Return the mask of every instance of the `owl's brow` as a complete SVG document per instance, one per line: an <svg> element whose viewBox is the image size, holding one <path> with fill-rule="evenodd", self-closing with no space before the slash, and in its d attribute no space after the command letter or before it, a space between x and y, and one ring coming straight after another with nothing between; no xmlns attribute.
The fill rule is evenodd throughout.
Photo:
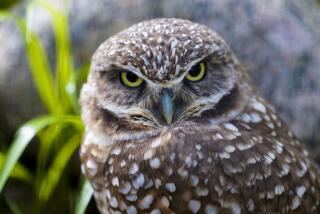
<svg viewBox="0 0 320 214"><path fill-rule="evenodd" d="M131 65L114 64L109 66L111 67L107 70L109 70L117 72L124 72L122 71L130 72L136 75L141 78L145 81L149 83L151 85L157 87L161 87L169 85L176 84L180 83L185 77L193 66L200 62L212 62L216 64L223 62L223 56L221 59L221 55L219 55L217 51L208 54L194 60L190 62L185 66L180 69L183 70L182 74L180 75L175 79L168 81L166 84L156 83L150 80L147 76L142 73L138 67L135 67ZM102 71L102 72L106 71L106 70Z"/></svg>
<svg viewBox="0 0 320 214"><path fill-rule="evenodd" d="M185 77L191 68L195 65L200 62L211 62L217 64L222 63L223 61L223 60L216 51L213 52L208 54L194 60L187 64L184 69L185 70L181 76Z"/></svg>
<svg viewBox="0 0 320 214"><path fill-rule="evenodd" d="M160 84L154 83L153 81L149 80L149 78L142 73L139 68L133 67L135 66L118 65L112 65L110 68L110 70L117 72L124 72L122 71L130 72L136 75L141 78L145 81L151 85L156 87L162 85Z"/></svg>

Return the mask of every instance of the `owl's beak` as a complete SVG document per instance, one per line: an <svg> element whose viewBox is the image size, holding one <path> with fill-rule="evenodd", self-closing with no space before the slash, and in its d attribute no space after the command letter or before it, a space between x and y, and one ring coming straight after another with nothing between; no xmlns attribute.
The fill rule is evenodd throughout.
<svg viewBox="0 0 320 214"><path fill-rule="evenodd" d="M164 118L167 124L171 124L172 122L174 111L174 107L172 95L173 94L171 90L169 89L163 89L162 93L161 94L161 111Z"/></svg>

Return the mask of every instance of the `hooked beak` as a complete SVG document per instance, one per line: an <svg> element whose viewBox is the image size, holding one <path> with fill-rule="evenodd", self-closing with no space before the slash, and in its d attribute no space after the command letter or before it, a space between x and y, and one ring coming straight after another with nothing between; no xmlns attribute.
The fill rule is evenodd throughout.
<svg viewBox="0 0 320 214"><path fill-rule="evenodd" d="M164 118L166 122L166 123L170 125L172 122L173 117L174 113L173 97L172 92L170 89L163 89L161 96L161 101L160 99L161 107L161 111Z"/></svg>

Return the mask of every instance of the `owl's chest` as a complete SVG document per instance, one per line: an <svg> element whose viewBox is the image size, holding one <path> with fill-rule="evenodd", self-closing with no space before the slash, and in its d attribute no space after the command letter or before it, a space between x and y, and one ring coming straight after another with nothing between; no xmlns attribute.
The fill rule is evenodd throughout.
<svg viewBox="0 0 320 214"><path fill-rule="evenodd" d="M270 211L274 212L281 211L286 212L295 210L299 213L305 205L300 196L315 197L311 200L319 200L319 185L313 175L306 172L310 167L310 163L306 162L304 154L295 155L298 148L280 141L275 138L262 137L260 131L253 131L244 126L228 123L223 128L211 129L197 128L177 130L148 141L147 143L120 143L113 147L106 150L107 156L99 165L98 175L91 180L96 188L95 196L102 211L106 210L133 213L172 213L214 213L218 211L225 213L256 212ZM311 191L312 186L318 188Z"/></svg>

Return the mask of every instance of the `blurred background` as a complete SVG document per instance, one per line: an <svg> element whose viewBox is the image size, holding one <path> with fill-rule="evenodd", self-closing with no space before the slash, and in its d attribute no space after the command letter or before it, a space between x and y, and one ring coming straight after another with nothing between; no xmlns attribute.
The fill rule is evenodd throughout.
<svg viewBox="0 0 320 214"><path fill-rule="evenodd" d="M301 141L309 148L310 154L320 165L320 1L316 0L177 0L160 0L156 1L142 0L56 0L38 1L16 0L0 0L0 181L0 213L84 213L96 213L94 202L90 200L91 192L81 175L78 152L83 126L79 117L80 110L77 102L79 90L86 78L91 56L98 45L111 35L139 21L157 17L174 17L187 19L207 25L216 30L224 38L251 73L252 79L263 95L268 98Z"/></svg>

